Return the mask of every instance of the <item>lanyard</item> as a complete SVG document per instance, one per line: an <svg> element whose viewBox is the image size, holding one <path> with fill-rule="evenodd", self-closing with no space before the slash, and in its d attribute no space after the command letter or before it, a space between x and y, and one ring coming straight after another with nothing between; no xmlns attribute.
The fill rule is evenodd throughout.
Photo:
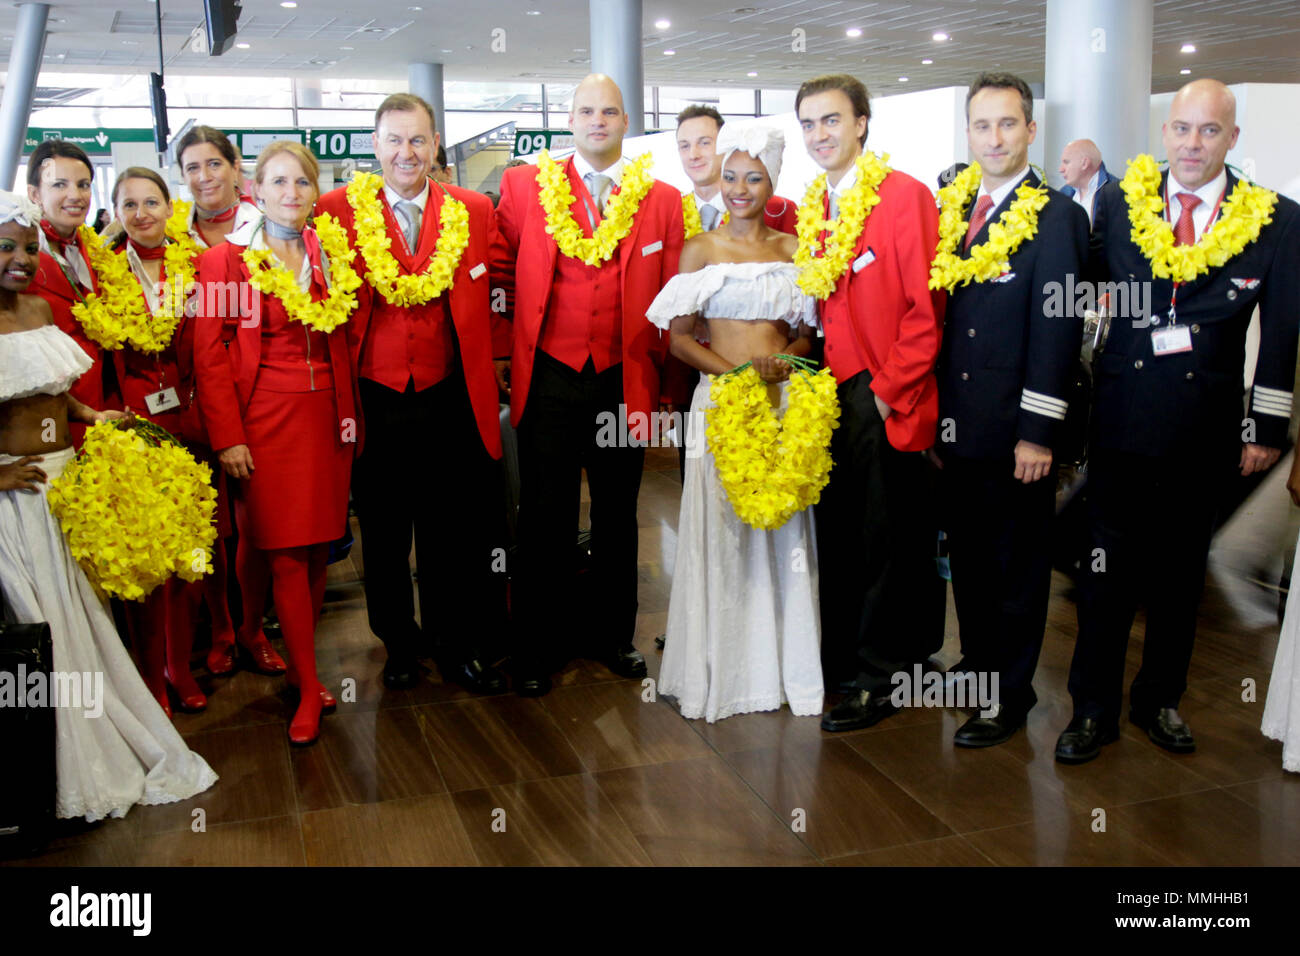
<svg viewBox="0 0 1300 956"><path fill-rule="evenodd" d="M1213 208L1205 227L1201 232L1202 236L1210 230L1216 220L1227 191L1227 183L1221 192ZM1176 324L1176 302L1179 287L1181 283L1174 281L1171 293L1171 300L1168 315L1171 328ZM1171 203L1169 189L1169 177L1165 184L1165 216L1167 223L1172 217Z"/></svg>

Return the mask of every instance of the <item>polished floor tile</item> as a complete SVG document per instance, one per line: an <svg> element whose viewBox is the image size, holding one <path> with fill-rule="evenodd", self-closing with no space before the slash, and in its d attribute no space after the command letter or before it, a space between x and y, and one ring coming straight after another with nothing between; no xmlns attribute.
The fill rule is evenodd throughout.
<svg viewBox="0 0 1300 956"><path fill-rule="evenodd" d="M1223 790L1218 789L1114 808L1108 812L1108 828L1125 830L1158 850L1175 866L1300 866L1300 830L1294 810L1280 816L1270 815L1264 807L1252 813L1250 804ZM1275 801L1294 808L1295 798L1275 797Z"/></svg>
<svg viewBox="0 0 1300 956"><path fill-rule="evenodd" d="M951 836L935 840L898 846L840 857L827 861L828 865L844 867L852 866L891 867L987 867L992 862L972 846L966 838L961 836Z"/></svg>
<svg viewBox="0 0 1300 956"><path fill-rule="evenodd" d="M451 797L446 793L340 807L301 814L306 864L315 866L472 866L478 863Z"/></svg>
<svg viewBox="0 0 1300 956"><path fill-rule="evenodd" d="M1171 860L1129 828L1115 821L1110 811L1073 800L1038 803L1033 821L1008 827L992 828L964 834L965 839L985 856L1002 866L1168 866Z"/></svg>
<svg viewBox="0 0 1300 956"><path fill-rule="evenodd" d="M203 832L184 830L153 835L142 839L137 864L144 866L299 866L305 863L301 825L297 814L266 819L210 826Z"/></svg>

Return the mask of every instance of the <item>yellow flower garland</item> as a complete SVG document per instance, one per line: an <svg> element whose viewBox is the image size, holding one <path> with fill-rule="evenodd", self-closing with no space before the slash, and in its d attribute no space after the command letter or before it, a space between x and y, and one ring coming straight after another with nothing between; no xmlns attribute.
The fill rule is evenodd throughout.
<svg viewBox="0 0 1300 956"><path fill-rule="evenodd" d="M1262 228L1270 222L1277 200L1277 193L1239 179L1233 193L1221 206L1217 219L1194 245L1176 246L1171 225L1165 220L1160 169L1151 155L1143 154L1130 161L1120 185L1126 199L1131 227L1131 237L1151 266L1153 277L1188 283L1213 268L1221 267L1257 239Z"/></svg>
<svg viewBox="0 0 1300 956"><path fill-rule="evenodd" d="M46 499L67 538L71 553L99 592L129 600L141 600L173 574L192 582L212 571L212 546L217 534L214 520L216 493L211 484L211 471L158 426L140 420L104 422L87 430L82 450L61 476L50 483Z"/></svg>
<svg viewBox="0 0 1300 956"><path fill-rule="evenodd" d="M703 225L702 218L692 193L683 194L684 239L689 239L703 232ZM729 220L729 212L724 212L721 221L721 225L725 225Z"/></svg>
<svg viewBox="0 0 1300 956"><path fill-rule="evenodd" d="M956 252L968 229L965 211L978 192L982 181L982 172L978 163L973 163L937 194L940 205L939 236L935 257L931 265L930 290L945 289L951 293L960 285L986 282L1009 271L1009 260L1022 243L1033 238L1037 232L1039 211L1048 203L1049 193L1046 186L1033 187L1027 178L1017 187L1014 200L997 221L990 224L987 241L971 247L967 259Z"/></svg>
<svg viewBox="0 0 1300 956"><path fill-rule="evenodd" d="M785 524L791 516L818 501L833 464L829 449L831 433L838 425L840 414L836 382L828 367L811 375L801 370L792 374L788 390L788 407L782 420L778 420L769 400L766 385L751 365L736 373L715 377L709 392L714 405L706 410L707 439L722 485L739 520L758 530L773 530Z"/></svg>
<svg viewBox="0 0 1300 956"><path fill-rule="evenodd" d="M878 156L867 150L856 161L857 177L854 185L839 204L838 217L823 249L820 240L821 233L833 225L822 217L823 204L827 189L827 179L825 173L818 176L810 185L798 210L796 232L799 242L794 261L800 269L798 284L805 293L824 300L831 294L847 269L871 210L880 200L877 189L892 170L887 164L888 154Z"/></svg>
<svg viewBox="0 0 1300 956"><path fill-rule="evenodd" d="M365 277L387 303L401 307L421 305L441 295L451 284L469 240L468 211L464 204L445 192L439 219L439 235L434 254L425 270L417 274L400 274L400 265L390 251L391 243L379 198L384 179L376 174L356 172L344 191L353 211L358 246L367 269Z"/></svg>
<svg viewBox="0 0 1300 956"><path fill-rule="evenodd" d="M326 299L313 303L308 291L302 290L284 265L269 266L274 253L269 249L254 250L250 244L241 256L250 271L250 285L260 293L277 297L281 300L289 317L317 331L329 333L347 321L357 304L355 293L362 281L351 266L352 255L344 229L332 215L323 214L315 218L315 227L321 246L329 261L330 286Z"/></svg>
<svg viewBox="0 0 1300 956"><path fill-rule="evenodd" d="M654 184L654 179L647 173L653 159L649 152L626 164L619 192L611 197L599 225L591 237L584 236L581 228L572 216L571 207L575 200L563 165L553 161L546 150L538 158L539 199L546 216L546 232L552 235L561 253L597 267L610 259L620 243L630 232L639 206Z"/></svg>
<svg viewBox="0 0 1300 956"><path fill-rule="evenodd" d="M98 277L99 293L89 293L84 302L73 305L72 312L89 338L105 349L116 350L128 345L142 352L157 353L169 344L184 312L186 299L195 281L195 259L199 251L186 226L190 204L180 201L173 204L173 213L166 223L166 236L171 240L164 253L166 275L156 312L148 308L137 279L126 257L115 253L87 226L80 227L79 232L90 265Z"/></svg>

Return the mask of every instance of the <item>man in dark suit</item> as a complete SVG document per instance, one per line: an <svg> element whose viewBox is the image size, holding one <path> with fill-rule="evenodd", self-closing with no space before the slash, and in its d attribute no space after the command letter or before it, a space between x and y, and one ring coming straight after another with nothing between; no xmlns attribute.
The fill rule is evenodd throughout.
<svg viewBox="0 0 1300 956"><path fill-rule="evenodd" d="M1066 184L1061 191L1063 195L1071 198L1085 210L1091 223L1095 215L1096 204L1101 188L1109 182L1117 180L1105 168L1099 149L1093 141L1086 139L1071 141L1064 147L1058 171L1064 179Z"/></svg>
<svg viewBox="0 0 1300 956"><path fill-rule="evenodd" d="M492 285L504 290L514 334L511 367L512 419L518 430L520 472L519 567L511 597L518 638L514 655L515 691L524 697L549 693L551 669L572 650L601 661L622 678L645 677L645 658L633 645L637 608L637 500L651 420L663 399L660 376L668 342L645 318L648 307L677 268L683 242L682 195L668 184L652 179L638 200L638 180L621 151L628 122L620 89L609 77L594 73L576 88L570 118L577 151L558 171L571 196L568 207L554 209L554 229L543 203L546 175L538 165L506 169L498 212L500 231L492 254ZM579 518L580 474L586 470L591 497L592 608L573 599L575 539ZM605 237L627 229L607 254L589 259L560 251L556 234Z"/></svg>
<svg viewBox="0 0 1300 956"><path fill-rule="evenodd" d="M438 144L431 106L416 96L394 93L376 111L375 147L384 182L350 196L345 186L322 197L316 211L334 214L348 231L359 273L375 284L374 266L361 251L357 234L358 204L381 215L396 281L408 281L430 269L436 259L444 206L456 202L465 208L469 238L457 261L451 286L435 294L424 288L404 296L394 287L376 288L369 313L352 316L351 335L359 344L359 388L366 429L366 446L354 470L353 489L361 524L369 626L388 648L382 680L390 689L410 688L420 681L419 656L435 655L442 678L486 694L504 689L504 677L484 655L500 649L507 621L498 406L499 374L492 361L509 353L509 326L493 327L487 272L488 253L495 234L495 215L487 197L429 178ZM409 559L414 537L420 594L420 625L415 621ZM436 647L425 642L424 633L436 633Z"/></svg>
<svg viewBox="0 0 1300 956"><path fill-rule="evenodd" d="M1090 251L1090 272L1120 282L1150 283L1150 316L1114 315L1099 369L1089 470L1090 545L1079 608L1079 635L1068 681L1075 714L1056 744L1056 760L1077 764L1097 757L1101 747L1117 739L1128 636L1139 602L1146 603L1147 619L1141 667L1130 688L1129 719L1161 747L1179 754L1195 750L1194 737L1176 710L1186 685L1217 502L1225 483L1271 467L1279 457L1291 414L1300 296L1300 205L1264 190L1263 200L1274 204L1269 222L1222 266L1205 268L1178 283L1155 274L1151 260L1132 240L1134 228L1120 183L1102 188ZM1233 93L1220 82L1203 78L1177 92L1162 132L1170 167L1149 190L1163 199L1164 213L1155 232L1172 231L1175 250L1202 242L1208 229L1227 240L1246 224L1223 205L1241 182L1223 163L1238 136ZM1259 359L1243 419L1243 369L1247 326L1256 307L1260 316Z"/></svg>
<svg viewBox="0 0 1300 956"><path fill-rule="evenodd" d="M1028 165L1028 148L1036 136L1031 88L1021 78L1005 73L984 73L972 83L967 98L969 152L980 165L982 182L966 208L966 230L956 249L964 262L989 239L989 228L1013 208L1021 184L1046 192L1046 204L1037 213L1036 231L1011 252L1000 276L950 289L943 349L938 367L940 422L935 450L942 461L945 521L963 654L962 672L998 674L998 702L969 719L955 734L955 745L980 748L1003 743L1019 728L1037 699L1031 684L1045 629L1051 574L1050 533L1056 495L1053 448L1065 418L1067 390L1080 348L1083 316L1051 307L1053 291L1058 303L1069 280L1081 276L1087 259L1088 221L1082 209L1041 182Z"/></svg>
<svg viewBox="0 0 1300 956"><path fill-rule="evenodd" d="M861 179L858 163L866 142L870 110L866 86L850 75L828 75L804 82L796 97L796 110L809 154L827 173L821 214L838 241L853 251L818 308L825 336L825 360L837 380L841 417L830 446L835 465L817 508L823 671L827 688L847 687L849 696L823 716L822 728L833 732L867 728L897 711L890 701L893 675L923 661L942 644L943 599L935 566L937 523L932 499L926 492L935 471L922 453L933 445L938 408L934 366L939 352L944 296L928 289L929 268L937 240L937 214L933 195L923 183L894 169L874 188L879 202L872 207L856 237L844 233L838 210L868 201L871 184Z"/></svg>

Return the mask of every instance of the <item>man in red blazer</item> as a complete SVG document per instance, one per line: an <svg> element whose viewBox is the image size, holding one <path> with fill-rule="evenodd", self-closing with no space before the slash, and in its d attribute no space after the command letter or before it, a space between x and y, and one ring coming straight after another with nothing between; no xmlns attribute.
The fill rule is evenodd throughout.
<svg viewBox="0 0 1300 956"><path fill-rule="evenodd" d="M944 298L927 287L938 234L937 204L926 186L899 171L891 171L876 189L880 203L871 208L846 264L819 309L825 340L825 359L839 383L841 422L832 439L833 470L817 508L817 520L824 674L828 688L845 687L850 695L823 717L822 728L833 732L870 726L893 713L891 676L925 660L942 642L943 601L934 562L937 528L931 493L935 472L922 453L933 445L939 404L934 370L940 347ZM827 172L823 214L829 222L815 250L819 256L827 234L840 228L839 209L866 194L857 164L865 144L870 111L867 90L855 77L834 74L804 82L796 96L796 109L810 156Z"/></svg>
<svg viewBox="0 0 1300 956"><path fill-rule="evenodd" d="M498 209L499 237L493 252L493 286L503 288L514 323L511 393L513 422L518 428L521 481L518 534L520 563L512 603L518 636L515 652L516 690L523 696L540 696L550 689L549 673L575 630L581 633L579 650L625 677L645 676L644 657L632 647L637 609L637 498L646 445L661 398L661 369L668 342L644 316L664 283L676 273L683 241L682 196L670 186L654 179L627 220L637 185L636 169L622 157L622 141L629 122L617 84L604 75L591 75L576 88L570 120L578 152L555 173L574 198L567 208L554 210L555 223L588 237L607 234L621 223L628 230L607 257L597 256L594 264L560 251L542 204L542 166L522 166L505 170ZM575 537L579 520L580 471L586 469L591 497L591 603L573 600ZM589 612L589 620L575 620L578 607Z"/></svg>
<svg viewBox="0 0 1300 956"><path fill-rule="evenodd" d="M367 440L353 474L353 492L361 524L369 625L389 651L382 678L389 688L413 687L421 677L417 658L431 650L443 678L484 694L504 690L505 680L487 656L506 629L506 594L497 375L492 360L509 356L509 326L503 323L494 336L487 264L496 229L492 203L478 193L429 180L439 143L431 107L417 96L394 93L377 109L374 141L384 180L336 189L321 199L316 210L334 215L348 230L357 268L374 290L368 315L359 310L351 321ZM397 283L428 271L436 280L440 254L455 259L450 288L403 288ZM381 214L388 250L373 250L358 233L358 210ZM467 217L468 244L442 243L445 218ZM409 563L414 535L420 596L420 625L416 624ZM383 267L387 255L396 263L386 282ZM422 637L436 633L432 648Z"/></svg>

